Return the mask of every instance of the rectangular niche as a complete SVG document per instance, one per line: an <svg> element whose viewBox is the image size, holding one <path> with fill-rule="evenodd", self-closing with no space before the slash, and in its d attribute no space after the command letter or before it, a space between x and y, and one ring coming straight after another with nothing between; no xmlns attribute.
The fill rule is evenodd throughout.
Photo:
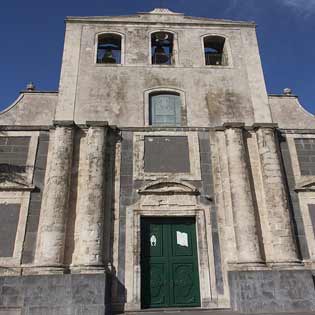
<svg viewBox="0 0 315 315"><path fill-rule="evenodd" d="M145 136L144 145L144 171L154 173L190 173L189 149L188 138L184 136Z"/></svg>
<svg viewBox="0 0 315 315"><path fill-rule="evenodd" d="M201 180L200 161L199 146L198 133L191 131L152 131L148 132L135 132L133 142L134 153L133 162L133 176L134 180L154 180L173 177L171 179L186 180Z"/></svg>

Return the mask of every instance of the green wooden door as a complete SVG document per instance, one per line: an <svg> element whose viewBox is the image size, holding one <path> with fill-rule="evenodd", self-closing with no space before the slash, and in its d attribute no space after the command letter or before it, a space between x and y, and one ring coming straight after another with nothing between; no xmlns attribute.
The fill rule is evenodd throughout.
<svg viewBox="0 0 315 315"><path fill-rule="evenodd" d="M200 301L199 282L195 222L193 218L143 218L141 221L141 300L143 308L180 307L191 307L200 306Z"/></svg>

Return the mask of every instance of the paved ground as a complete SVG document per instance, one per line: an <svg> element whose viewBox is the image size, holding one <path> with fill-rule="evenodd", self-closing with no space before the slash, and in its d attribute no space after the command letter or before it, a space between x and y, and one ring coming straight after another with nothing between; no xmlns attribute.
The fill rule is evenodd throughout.
<svg viewBox="0 0 315 315"><path fill-rule="evenodd" d="M236 312L226 311L218 311L194 310L163 310L159 311L146 311L126 313L124 314L129 315L134 315L138 314L145 315L238 315L240 314Z"/></svg>
<svg viewBox="0 0 315 315"><path fill-rule="evenodd" d="M199 312L190 311L188 312L178 311L180 312L172 312L165 311L161 312L133 312L123 313L126 315L177 315L315 315L315 312L308 312L280 313L263 313L255 314L231 312L221 312L217 311Z"/></svg>
<svg viewBox="0 0 315 315"><path fill-rule="evenodd" d="M230 311L214 310L208 311L210 310L164 310L154 311L144 310L140 312L133 312L121 313L119 314L132 315L254 315L252 314L247 314ZM298 312L290 313L284 312L286 313L266 313L254 314L257 315L315 315L315 312Z"/></svg>

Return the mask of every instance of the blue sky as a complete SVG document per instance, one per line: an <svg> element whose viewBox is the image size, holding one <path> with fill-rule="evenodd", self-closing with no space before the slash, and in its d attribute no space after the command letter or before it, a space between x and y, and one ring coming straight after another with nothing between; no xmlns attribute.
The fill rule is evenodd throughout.
<svg viewBox="0 0 315 315"><path fill-rule="evenodd" d="M39 90L57 90L59 79L62 54L64 31L64 20L65 16L114 15L122 15L151 10L155 7L163 6L190 16L200 16L212 18L219 18L256 21L258 25L257 31L268 93L280 94L285 87L292 87L294 94L299 95L302 105L311 112L315 114L315 0L186 0L56 0L52 1L34 0L29 1L15 0L1 0L0 9L0 34L1 38L0 53L0 109L7 107L17 98L19 91L23 89L29 81L33 81Z"/></svg>

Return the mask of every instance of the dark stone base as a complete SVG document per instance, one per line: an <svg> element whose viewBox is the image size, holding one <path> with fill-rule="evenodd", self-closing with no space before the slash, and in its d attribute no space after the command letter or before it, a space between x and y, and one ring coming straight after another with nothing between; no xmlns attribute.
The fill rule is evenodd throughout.
<svg viewBox="0 0 315 315"><path fill-rule="evenodd" d="M232 309L242 313L253 314L266 313L289 312L299 314L303 312L315 311L315 294L313 278L311 271L297 270L289 271L233 271L229 272L229 282L230 288Z"/></svg>
<svg viewBox="0 0 315 315"><path fill-rule="evenodd" d="M110 292L107 278L106 274L99 274L95 275L87 274L70 274L68 275L22 276L20 277L0 277L0 314L43 315L99 315L110 314L109 306Z"/></svg>
<svg viewBox="0 0 315 315"><path fill-rule="evenodd" d="M53 275L9 277L0 277L0 315L100 315L111 314L110 305L110 284L108 278L105 274L69 274L67 275ZM229 272L229 280L231 296L231 308L236 312L247 314L278 313L291 313L300 314L307 312L315 311L315 293L312 273L308 271L292 271L235 271Z"/></svg>

